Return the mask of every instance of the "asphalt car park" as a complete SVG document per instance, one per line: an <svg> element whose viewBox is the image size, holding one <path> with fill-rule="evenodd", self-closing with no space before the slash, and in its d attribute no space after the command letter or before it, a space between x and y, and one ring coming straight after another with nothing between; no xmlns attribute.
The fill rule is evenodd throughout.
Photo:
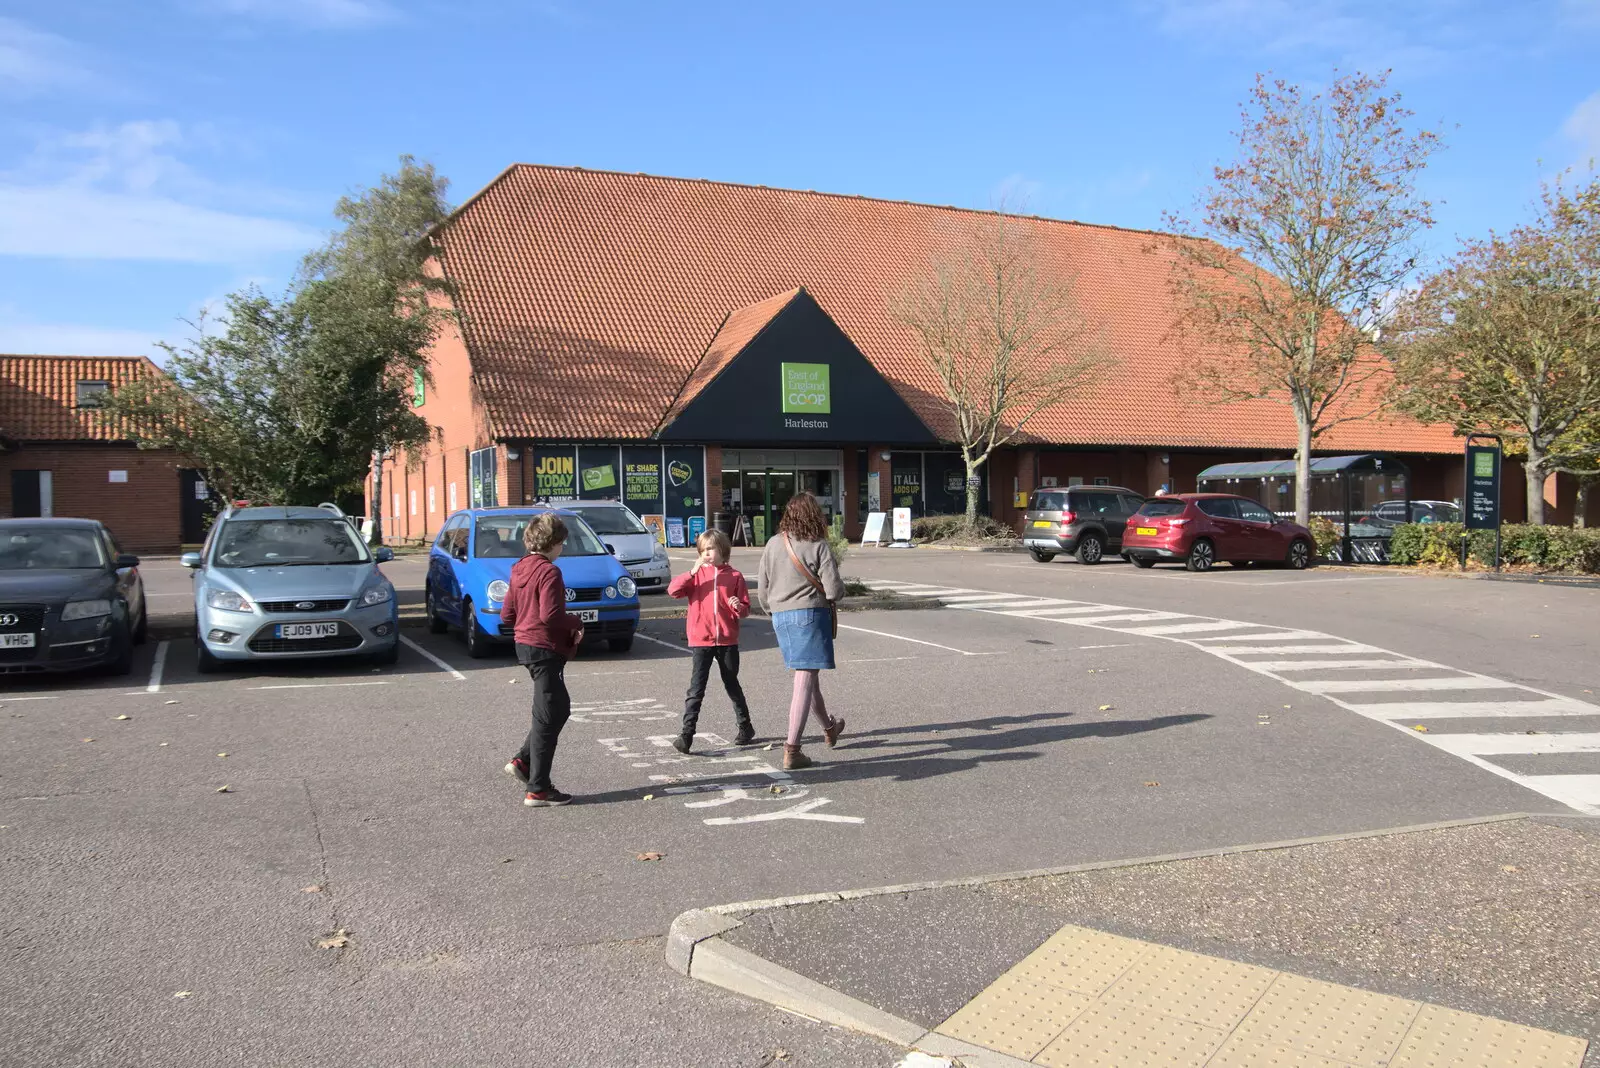
<svg viewBox="0 0 1600 1068"><path fill-rule="evenodd" d="M678 978L660 963L662 935L678 911L727 901L989 873L1509 812L1558 810L1552 799L1297 686L1243 666L1273 654L1230 653L1134 631L1173 622L1085 614L951 608L846 613L825 694L850 727L836 750L808 744L816 769L782 773L780 747L731 751L732 711L714 686L690 757L669 748L689 670L680 620L646 620L630 653L587 652L567 668L575 708L556 759L556 784L577 796L568 809L525 810L520 785L499 770L527 727L528 680L508 652L474 661L459 638L409 623L394 666L325 660L246 664L215 676L197 672L191 637L154 632L129 678L30 679L0 696L6 758L0 778L0 830L9 891L8 966L0 978L15 1063L380 1065L398 1063L763 1064L782 1048L795 1063L890 1066L901 1053ZM1595 591L1386 576L1356 570L1169 572L1034 564L1023 555L854 550L844 571L873 582L964 590L967 606L1072 601L1318 632L1592 701ZM791 689L767 621L746 624L742 676L760 735L777 742ZM407 605L423 574L415 557L383 565ZM153 592L188 583L157 560L146 580ZM81 991L94 990L95 1025L81 1027Z"/></svg>

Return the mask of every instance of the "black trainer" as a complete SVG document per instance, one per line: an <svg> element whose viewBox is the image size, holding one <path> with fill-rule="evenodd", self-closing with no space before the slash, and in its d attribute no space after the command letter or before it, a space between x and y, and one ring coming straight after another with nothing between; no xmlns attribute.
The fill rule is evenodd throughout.
<svg viewBox="0 0 1600 1068"><path fill-rule="evenodd" d="M752 727L748 726L740 729L734 740L734 745L741 747L752 745L756 742L757 737Z"/></svg>
<svg viewBox="0 0 1600 1068"><path fill-rule="evenodd" d="M538 792L528 792L525 797L524 804L529 807L554 807L566 805L572 801L572 796L562 792L552 787L550 790Z"/></svg>
<svg viewBox="0 0 1600 1068"><path fill-rule="evenodd" d="M673 738L671 743L674 749L683 754L689 754L691 749L692 737L680 735L680 736Z"/></svg>

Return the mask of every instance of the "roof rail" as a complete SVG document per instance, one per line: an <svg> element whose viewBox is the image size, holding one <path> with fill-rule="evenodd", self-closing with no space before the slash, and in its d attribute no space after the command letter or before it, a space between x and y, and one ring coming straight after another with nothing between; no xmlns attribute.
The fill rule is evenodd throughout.
<svg viewBox="0 0 1600 1068"><path fill-rule="evenodd" d="M323 510L327 510L331 512L336 516L343 518L347 518L345 514L336 504L329 502L323 502L315 507Z"/></svg>

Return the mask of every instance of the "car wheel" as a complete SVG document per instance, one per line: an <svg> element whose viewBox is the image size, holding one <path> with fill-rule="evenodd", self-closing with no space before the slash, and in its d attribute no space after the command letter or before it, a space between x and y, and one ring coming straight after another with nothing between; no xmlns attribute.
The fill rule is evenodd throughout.
<svg viewBox="0 0 1600 1068"><path fill-rule="evenodd" d="M211 653L204 643L197 641L197 671L202 674L213 674L219 672L223 666L221 661Z"/></svg>
<svg viewBox="0 0 1600 1068"><path fill-rule="evenodd" d="M131 675L133 668L133 633L126 628L118 636L113 639L115 652L112 658L106 662L105 669L107 674L117 676Z"/></svg>
<svg viewBox="0 0 1600 1068"><path fill-rule="evenodd" d="M399 641L396 641L385 649L373 654L372 661L379 665L394 665L398 660Z"/></svg>
<svg viewBox="0 0 1600 1068"><path fill-rule="evenodd" d="M445 634L448 630L448 623L438 614L434 596L431 586L428 586L425 591L425 611L429 632L433 634Z"/></svg>
<svg viewBox="0 0 1600 1068"><path fill-rule="evenodd" d="M1076 554L1076 559L1080 564L1093 565L1100 563L1103 558L1104 546L1100 537L1095 534L1086 534L1080 540Z"/></svg>
<svg viewBox="0 0 1600 1068"><path fill-rule="evenodd" d="M1035 561L1042 563L1047 563L1055 559L1056 553L1044 551L1034 548L1030 548L1029 553Z"/></svg>
<svg viewBox="0 0 1600 1068"><path fill-rule="evenodd" d="M132 640L135 645L144 645L148 639L148 606L146 602L142 607L139 624L133 633Z"/></svg>
<svg viewBox="0 0 1600 1068"><path fill-rule="evenodd" d="M477 621L475 611L470 600L463 601L464 633L467 655L474 659L482 659L490 654L490 643Z"/></svg>
<svg viewBox="0 0 1600 1068"><path fill-rule="evenodd" d="M634 642L634 637L631 635L625 638L618 638L608 639L608 646L611 651L617 653L626 653L632 649Z"/></svg>
<svg viewBox="0 0 1600 1068"><path fill-rule="evenodd" d="M1290 544L1285 564L1291 569L1302 570L1310 566L1312 553L1310 545L1302 539L1297 539Z"/></svg>
<svg viewBox="0 0 1600 1068"><path fill-rule="evenodd" d="M1210 570L1215 562L1215 549L1213 543L1206 539L1200 539L1193 544L1186 562L1187 569L1193 572L1205 572Z"/></svg>
<svg viewBox="0 0 1600 1068"><path fill-rule="evenodd" d="M1147 569L1154 566L1155 560L1151 558L1136 556L1132 556L1128 558L1135 567L1143 569Z"/></svg>

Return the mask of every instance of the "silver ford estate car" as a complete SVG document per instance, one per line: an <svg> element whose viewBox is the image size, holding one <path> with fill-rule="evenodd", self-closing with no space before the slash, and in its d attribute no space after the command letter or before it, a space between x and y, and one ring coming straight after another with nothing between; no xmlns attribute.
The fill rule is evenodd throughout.
<svg viewBox="0 0 1600 1068"><path fill-rule="evenodd" d="M394 587L376 566L394 558L389 548L367 549L354 526L335 506L313 507L231 507L216 519L202 552L184 554L182 563L193 570L199 671L212 673L229 661L364 655L379 663L394 663L398 654L398 613Z"/></svg>

